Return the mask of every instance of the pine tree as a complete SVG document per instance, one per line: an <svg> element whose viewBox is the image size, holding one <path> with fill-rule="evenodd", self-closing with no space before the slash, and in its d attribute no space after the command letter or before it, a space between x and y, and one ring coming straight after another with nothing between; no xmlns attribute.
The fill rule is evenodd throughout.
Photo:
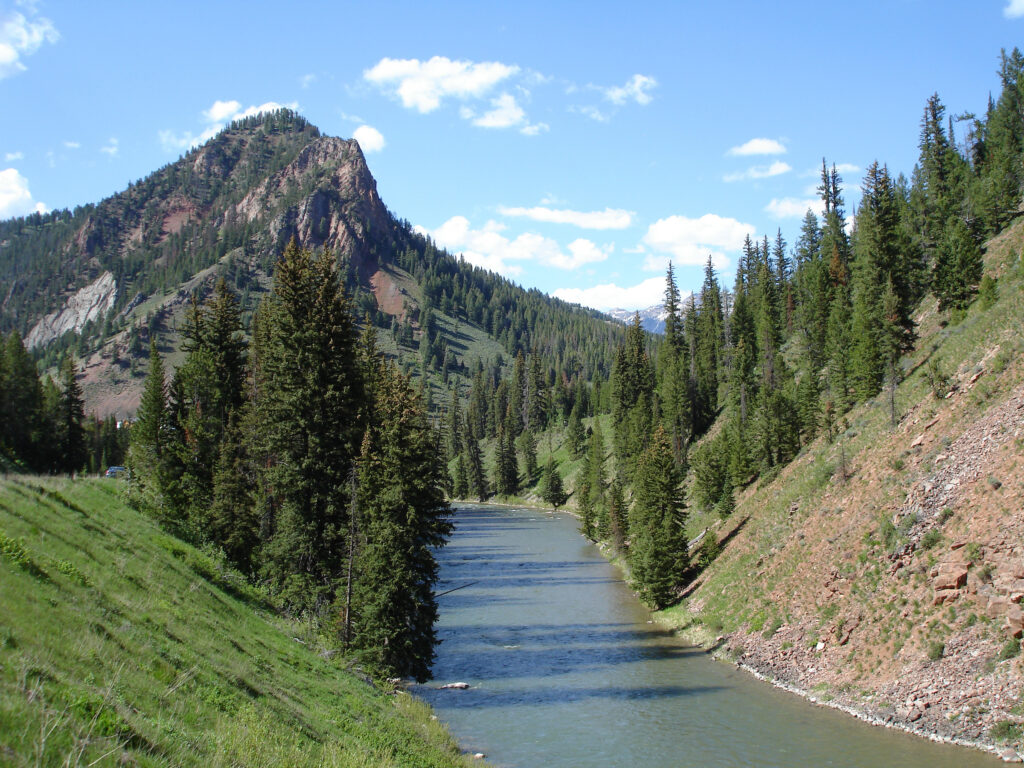
<svg viewBox="0 0 1024 768"><path fill-rule="evenodd" d="M35 364L26 349L19 334L12 331L6 340L3 352L3 384L0 390L0 447L10 458L38 471L47 469L45 457L43 423L43 393L42 384Z"/></svg>
<svg viewBox="0 0 1024 768"><path fill-rule="evenodd" d="M316 256L297 247L292 241L279 261L269 319L269 338L263 365L265 380L259 408L270 456L265 483L270 490L274 525L264 546L263 573L289 610L320 612L331 603L344 571L350 495L348 479L361 442L364 397L354 329L347 299L330 255Z"/></svg>
<svg viewBox="0 0 1024 768"><path fill-rule="evenodd" d="M538 468L537 461L537 444L535 434L530 430L524 430L516 440L516 444L521 462L526 485L532 485L536 481Z"/></svg>
<svg viewBox="0 0 1024 768"><path fill-rule="evenodd" d="M129 499L135 506L152 514L165 523L174 525L181 522L177 517L176 486L171 450L171 430L170 416L167 406L168 393L162 360L154 340L149 349L149 367L136 417L131 429L131 438L127 461L131 476Z"/></svg>
<svg viewBox="0 0 1024 768"><path fill-rule="evenodd" d="M685 528L686 516L680 488L681 479L672 459L664 429L658 428L652 437L651 443L642 456L634 486L634 504L629 517L630 546L629 559L632 574L642 600L657 608L665 607L675 599L676 589L683 582L689 566Z"/></svg>
<svg viewBox="0 0 1024 768"><path fill-rule="evenodd" d="M972 299L982 276L983 266L981 251L976 240L961 219L954 217L949 220L937 253L933 274L933 284L941 310L964 310Z"/></svg>
<svg viewBox="0 0 1024 768"><path fill-rule="evenodd" d="M553 456L549 455L544 469L539 491L541 498L556 509L566 503L567 497L560 472L555 464Z"/></svg>
<svg viewBox="0 0 1024 768"><path fill-rule="evenodd" d="M480 501L484 501L491 495L485 474L479 442L468 434L466 440L467 473L469 489Z"/></svg>
<svg viewBox="0 0 1024 768"><path fill-rule="evenodd" d="M66 355L61 368L61 382L62 386L59 401L59 409L57 414L55 438L58 471L70 474L82 469L87 462L87 449L85 435L85 415L81 388L77 382L75 365L70 355Z"/></svg>
<svg viewBox="0 0 1024 768"><path fill-rule="evenodd" d="M464 453L459 453L456 462L456 466L453 481L453 496L457 499L466 499L469 495L468 475L465 457Z"/></svg>
<svg viewBox="0 0 1024 768"><path fill-rule="evenodd" d="M622 487L617 480L613 480L609 487L608 508L609 539L615 551L620 557L627 554L628 524L624 497Z"/></svg>
<svg viewBox="0 0 1024 768"><path fill-rule="evenodd" d="M437 605L432 590L439 576L432 549L443 545L451 531L450 510L443 494L443 464L421 400L413 391L407 379L390 363L380 369L370 426L363 441L359 464L358 510L362 540L357 559L353 607L354 646L368 663L382 673L424 681L429 679L436 638Z"/></svg>
<svg viewBox="0 0 1024 768"><path fill-rule="evenodd" d="M579 408L574 406L571 411L566 430L566 439L570 455L573 460L578 459L584 450L586 438L579 412Z"/></svg>
<svg viewBox="0 0 1024 768"><path fill-rule="evenodd" d="M252 468L247 456L242 433L236 418L232 417L219 448L219 454L213 478L212 498L208 513L199 518L204 538L221 548L231 563L245 574L253 574L258 558L260 523L254 501L254 487Z"/></svg>

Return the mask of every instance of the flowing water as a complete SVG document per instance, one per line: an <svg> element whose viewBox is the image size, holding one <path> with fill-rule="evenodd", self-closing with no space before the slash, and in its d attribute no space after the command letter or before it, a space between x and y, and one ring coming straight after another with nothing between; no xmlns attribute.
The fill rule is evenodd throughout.
<svg viewBox="0 0 1024 768"><path fill-rule="evenodd" d="M439 552L442 581L437 592L473 584L440 597L439 645L433 681L414 690L431 704L466 750L484 752L491 764L513 768L574 768L641 765L647 768L694 766L800 766L961 768L1001 765L994 757L963 748L937 744L899 732L871 726L776 689L679 641L649 622L648 613L597 550L578 535L573 517L533 510L464 506L456 511L456 530L449 545ZM469 683L469 690L440 690L438 686L456 681Z"/></svg>

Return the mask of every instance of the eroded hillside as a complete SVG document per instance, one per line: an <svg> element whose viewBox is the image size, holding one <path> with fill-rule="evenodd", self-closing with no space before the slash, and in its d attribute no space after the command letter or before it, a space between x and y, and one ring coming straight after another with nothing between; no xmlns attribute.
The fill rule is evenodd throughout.
<svg viewBox="0 0 1024 768"><path fill-rule="evenodd" d="M892 427L886 391L852 411L833 442L821 436L773 480L762 480L739 497L735 513L724 523L711 523L725 549L681 605L665 613L682 626L703 626L733 659L770 678L880 720L924 733L1021 749L1024 673L1020 652L1024 571L1024 334L1024 222L1019 220L987 245L986 272L998 277L998 300L987 308L977 301L960 324L945 325L930 299L917 315L919 339L915 352L904 359L904 377L896 392L898 423Z"/></svg>

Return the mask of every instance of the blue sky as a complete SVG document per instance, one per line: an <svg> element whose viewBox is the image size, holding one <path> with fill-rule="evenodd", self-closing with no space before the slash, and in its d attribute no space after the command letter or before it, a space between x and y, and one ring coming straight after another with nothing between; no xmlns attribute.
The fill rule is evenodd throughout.
<svg viewBox="0 0 1024 768"><path fill-rule="evenodd" d="M634 4L598 2L400 2L268 3L0 2L0 218L98 201L164 165L241 113L277 104L293 107L327 134L359 139L387 207L454 252L523 284L598 308L649 306L661 299L666 262L673 259L682 291L698 288L708 254L730 285L744 235L796 238L824 157L837 165L846 183L847 209L855 205L864 168L876 159L909 176L916 159L919 124L927 96L937 91L951 114L984 111L989 92L998 93L998 50L1024 45L1024 0L897 0L855 3L675 2Z"/></svg>

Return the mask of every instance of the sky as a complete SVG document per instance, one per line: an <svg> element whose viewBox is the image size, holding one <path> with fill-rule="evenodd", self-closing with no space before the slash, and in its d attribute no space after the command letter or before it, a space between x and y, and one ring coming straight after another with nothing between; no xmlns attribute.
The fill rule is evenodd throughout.
<svg viewBox="0 0 1024 768"><path fill-rule="evenodd" d="M851 3L681 2L460 2L174 2L0 0L0 218L97 202L174 160L239 116L286 105L329 135L358 139L387 208L454 253L523 285L596 308L644 308L660 302L670 259L681 291L698 290L709 255L724 284L731 286L743 238L782 235L792 246L807 208L821 209L815 193L823 158L843 176L846 210L854 211L865 168L875 160L909 177L917 158L920 121L927 98L936 91L952 116L984 112L990 93L997 97L999 50L1024 46L1024 0L895 0Z"/></svg>

